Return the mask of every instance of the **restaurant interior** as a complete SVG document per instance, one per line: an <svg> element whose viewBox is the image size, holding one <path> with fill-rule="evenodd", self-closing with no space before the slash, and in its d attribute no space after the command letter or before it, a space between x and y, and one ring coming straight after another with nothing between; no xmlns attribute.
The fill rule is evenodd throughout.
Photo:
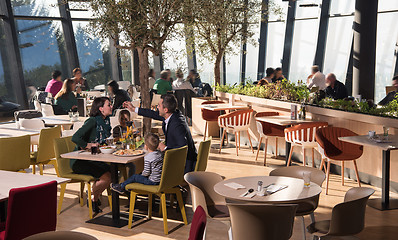
<svg viewBox="0 0 398 240"><path fill-rule="evenodd" d="M194 0L0 0L0 240L94 239L230 239L238 240L329 239L397 239L398 229L398 168L398 96L398 31L393 23L398 16L398 0L258 0L216 1Z"/></svg>

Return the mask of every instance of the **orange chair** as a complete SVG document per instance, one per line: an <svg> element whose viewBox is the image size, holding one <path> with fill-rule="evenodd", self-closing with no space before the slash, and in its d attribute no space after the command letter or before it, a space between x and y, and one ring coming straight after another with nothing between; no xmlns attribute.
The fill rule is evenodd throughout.
<svg viewBox="0 0 398 240"><path fill-rule="evenodd" d="M285 138L286 142L291 142L291 148L287 166L290 166L291 162L292 155L294 147L301 147L303 156L303 166L306 166L305 157L305 149L310 148L312 151L312 167L315 167L314 160L314 148L317 147L317 143L315 141L315 134L317 129L329 126L327 122L314 122L310 123L304 123L300 124L284 129L285 134Z"/></svg>
<svg viewBox="0 0 398 240"><path fill-rule="evenodd" d="M258 157L260 149L260 145L265 138L265 142L264 153L265 151L264 160L264 167L266 164L267 149L268 141L268 137L275 137L275 154L277 157L278 141L278 137L284 137L284 127L269 123L262 121L258 121L256 122L258 133L260 134L259 145L257 151L256 158L256 162ZM255 118L262 117L277 116L280 114L277 112L260 112L256 114L255 113Z"/></svg>
<svg viewBox="0 0 398 240"><path fill-rule="evenodd" d="M344 128L334 127L324 127L326 128L321 128L316 131L316 141L318 145L318 150L322 156L322 159L320 169L326 168L325 163L325 159L327 163L326 178L327 178L326 187L326 194L328 194L328 190L330 170L330 166L331 160L336 161L341 161L342 163L341 169L342 177L342 185L344 185L344 165L345 161L353 161L358 184L360 188L361 186L357 167L356 160L362 155L363 151L363 146L346 142L341 141L337 138L341 137L352 136L357 136L357 134L349 130Z"/></svg>
<svg viewBox="0 0 398 240"><path fill-rule="evenodd" d="M217 111L213 111L201 108L202 114L202 118L206 121L205 125L204 136L204 140L206 139L206 135L208 126L208 122L217 122L218 120L218 118L221 114L221 112ZM211 100L209 101L205 101L200 105L217 104L221 104L225 102L221 101L215 100Z"/></svg>
<svg viewBox="0 0 398 240"><path fill-rule="evenodd" d="M248 131L250 124L251 116L253 112L253 109L244 109L246 110L241 110L222 115L218 117L218 123L220 127L224 128L220 144L220 148L219 153L221 153L222 143L227 130L232 130L235 136L236 147L237 157L238 155L238 143L239 145L239 150L240 148L240 132L245 131L247 132L252 152L254 153L251 140L250 135Z"/></svg>

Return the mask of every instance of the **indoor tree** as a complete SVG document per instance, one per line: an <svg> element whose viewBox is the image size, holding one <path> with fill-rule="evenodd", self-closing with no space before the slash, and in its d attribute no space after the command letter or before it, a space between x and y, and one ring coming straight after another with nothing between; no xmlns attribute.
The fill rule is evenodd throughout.
<svg viewBox="0 0 398 240"><path fill-rule="evenodd" d="M182 22L182 6L185 0L91 0L89 4L93 14L92 26L98 36L106 40L110 38L114 40L116 48L121 49L126 49L132 51L137 49L139 60L139 64L142 107L149 108L151 107L149 91L148 78L149 65L148 58L148 51L150 51L155 55L159 55L162 51L162 45L174 30L176 24ZM151 125L151 120L144 117L144 133L150 131Z"/></svg>

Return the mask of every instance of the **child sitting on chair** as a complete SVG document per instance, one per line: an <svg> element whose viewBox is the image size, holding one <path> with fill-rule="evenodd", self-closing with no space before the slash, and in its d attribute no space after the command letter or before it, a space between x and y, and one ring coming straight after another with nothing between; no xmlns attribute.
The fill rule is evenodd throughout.
<svg viewBox="0 0 398 240"><path fill-rule="evenodd" d="M159 141L159 137L153 133L149 133L149 134L145 136L145 149L149 152L144 158L144 168L141 174L135 174L131 176L124 182L120 184L111 184L111 189L117 192L122 194L126 191L125 186L131 183L140 183L146 185L157 185L160 183L163 163L163 157L162 153L158 149Z"/></svg>

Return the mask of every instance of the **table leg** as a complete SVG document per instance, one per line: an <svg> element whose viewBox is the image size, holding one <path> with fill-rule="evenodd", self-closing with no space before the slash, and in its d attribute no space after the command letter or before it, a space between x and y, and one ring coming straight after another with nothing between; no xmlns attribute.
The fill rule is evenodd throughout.
<svg viewBox="0 0 398 240"><path fill-rule="evenodd" d="M112 218L115 223L119 221L120 219L120 210L119 193L112 191ZM111 179L112 183L116 184L119 183L118 174L118 166L116 163L112 163L110 164L111 174Z"/></svg>
<svg viewBox="0 0 398 240"><path fill-rule="evenodd" d="M285 156L286 158L285 159L286 163L284 164L287 166L290 153L291 145L291 143L290 142L286 142L285 149L285 153L286 151Z"/></svg>

